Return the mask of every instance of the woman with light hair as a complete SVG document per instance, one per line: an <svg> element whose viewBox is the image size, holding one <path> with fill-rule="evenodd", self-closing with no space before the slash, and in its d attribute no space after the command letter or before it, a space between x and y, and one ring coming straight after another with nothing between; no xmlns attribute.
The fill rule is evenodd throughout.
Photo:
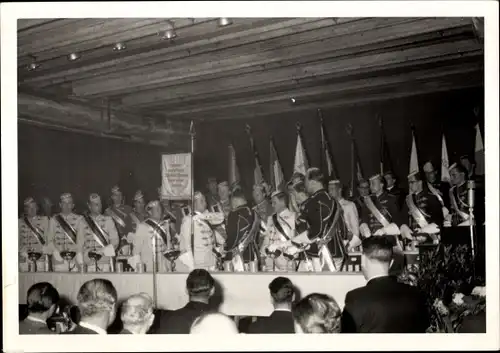
<svg viewBox="0 0 500 353"><path fill-rule="evenodd" d="M295 332L298 333L340 333L341 327L341 311L336 301L331 297L325 294L313 293L300 300L292 309L292 314L294 318Z"/></svg>
<svg viewBox="0 0 500 353"><path fill-rule="evenodd" d="M121 320L123 324L123 329L119 334L146 334L152 325L155 317L153 310L153 302L150 296L145 293L139 293L131 296L124 301L121 308Z"/></svg>

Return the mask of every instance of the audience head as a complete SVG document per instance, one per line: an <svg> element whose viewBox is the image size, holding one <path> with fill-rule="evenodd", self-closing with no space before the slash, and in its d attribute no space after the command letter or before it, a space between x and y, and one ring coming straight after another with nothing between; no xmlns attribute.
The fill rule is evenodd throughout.
<svg viewBox="0 0 500 353"><path fill-rule="evenodd" d="M339 333L341 326L341 311L336 301L331 296L324 294L314 293L307 296L301 300L293 307L292 312L294 319L295 329L296 333Z"/></svg>
<svg viewBox="0 0 500 353"><path fill-rule="evenodd" d="M207 202L205 196L200 192L198 191L194 193L194 210L198 212L203 212L207 210Z"/></svg>
<svg viewBox="0 0 500 353"><path fill-rule="evenodd" d="M212 334L216 335L235 334L239 334L237 327L235 323L232 319L225 315L221 313L215 312L208 312L195 319L191 327L190 332L192 334Z"/></svg>
<svg viewBox="0 0 500 353"><path fill-rule="evenodd" d="M231 195L231 206L233 210L239 207L247 204L247 201L245 196L242 190L238 188L233 191Z"/></svg>
<svg viewBox="0 0 500 353"><path fill-rule="evenodd" d="M278 215L280 213L288 207L288 197L286 193L281 191L275 191L271 196L271 203L274 210Z"/></svg>
<svg viewBox="0 0 500 353"><path fill-rule="evenodd" d="M305 182L306 190L308 194L312 194L321 189L324 187L324 178L323 174L319 168L309 168L306 173Z"/></svg>
<svg viewBox="0 0 500 353"><path fill-rule="evenodd" d="M116 314L117 292L110 280L97 278L86 282L82 285L77 295L77 300L81 315L81 321L85 322L89 321L105 329L112 324L115 319Z"/></svg>
<svg viewBox="0 0 500 353"><path fill-rule="evenodd" d="M361 180L359 183L358 188L359 195L362 197L369 196L370 192L370 186L369 182L365 180Z"/></svg>
<svg viewBox="0 0 500 353"><path fill-rule="evenodd" d="M200 301L207 302L210 298L215 292L215 280L207 270L201 269L196 269L191 271L187 278L186 283L186 287L190 300Z"/></svg>
<svg viewBox="0 0 500 353"><path fill-rule="evenodd" d="M210 194L212 195L216 195L218 194L218 190L217 179L213 177L209 177L207 181L207 188Z"/></svg>
<svg viewBox="0 0 500 353"><path fill-rule="evenodd" d="M387 188L390 188L396 185L396 179L394 173L391 171L386 171L388 172L384 173L384 177L385 183Z"/></svg>
<svg viewBox="0 0 500 353"><path fill-rule="evenodd" d="M410 192L411 193L416 194L422 191L423 189L423 175L419 172L414 172L408 175L408 184Z"/></svg>
<svg viewBox="0 0 500 353"><path fill-rule="evenodd" d="M67 214L71 213L74 207L74 204L72 195L69 193L65 193L60 196L60 204L61 213L66 214Z"/></svg>
<svg viewBox="0 0 500 353"><path fill-rule="evenodd" d="M30 197L28 197L28 198L24 200L24 211L25 215L29 218L32 218L36 216L37 215L38 207L34 198Z"/></svg>
<svg viewBox="0 0 500 353"><path fill-rule="evenodd" d="M328 184L328 192L330 196L336 200L340 200L342 197L342 186L339 180L330 180Z"/></svg>
<svg viewBox="0 0 500 353"><path fill-rule="evenodd" d="M56 310L60 297L58 291L49 283L45 282L41 282L33 285L28 289L27 296L27 307L29 315L39 317L45 320L54 314Z"/></svg>
<svg viewBox="0 0 500 353"><path fill-rule="evenodd" d="M467 175L471 174L474 171L475 165L471 160L468 155L462 155L460 158L460 164L465 168Z"/></svg>
<svg viewBox="0 0 500 353"><path fill-rule="evenodd" d="M363 251L361 259L361 267L364 277L368 280L375 276L388 275L390 266L393 259L393 245L389 239L385 236L372 236L363 240L362 247Z"/></svg>
<svg viewBox="0 0 500 353"><path fill-rule="evenodd" d="M89 196L88 205L89 210L91 214L96 215L101 214L102 208L102 204L101 199L99 195L95 193L94 193Z"/></svg>
<svg viewBox="0 0 500 353"><path fill-rule="evenodd" d="M269 285L269 289L273 305L276 308L291 308L291 306L295 296L295 289L292 283L289 278L283 277L276 277Z"/></svg>
<svg viewBox="0 0 500 353"><path fill-rule="evenodd" d="M163 209L161 204L158 200L154 200L149 202L146 207L146 210L150 218L151 218L157 221L161 220L163 215Z"/></svg>
<svg viewBox="0 0 500 353"><path fill-rule="evenodd" d="M293 185L293 194L298 206L300 206L308 197L306 190L306 187L304 182L299 181L299 182Z"/></svg>
<svg viewBox="0 0 500 353"><path fill-rule="evenodd" d="M372 194L377 195L381 193L383 191L384 187L384 183L383 179L380 174L376 174L369 179L370 183L370 190Z"/></svg>
<svg viewBox="0 0 500 353"><path fill-rule="evenodd" d="M432 162L429 161L424 164L423 169L426 179L429 183L435 183L438 179L438 172L435 170L433 165Z"/></svg>
<svg viewBox="0 0 500 353"><path fill-rule="evenodd" d="M122 204L123 200L123 195L118 185L115 185L111 190L111 198L113 202L113 205L117 206Z"/></svg>
<svg viewBox="0 0 500 353"><path fill-rule="evenodd" d="M141 190L139 190L135 193L134 198L134 209L138 212L143 212L145 209L145 200L144 195Z"/></svg>
<svg viewBox="0 0 500 353"><path fill-rule="evenodd" d="M455 163L450 166L449 170L450 174L450 180L452 185L458 185L456 186L463 184L467 179L467 171L464 166L460 164Z"/></svg>
<svg viewBox="0 0 500 353"><path fill-rule="evenodd" d="M266 198L266 191L263 184L257 184L253 186L252 194L255 204L259 204L265 200Z"/></svg>
<svg viewBox="0 0 500 353"><path fill-rule="evenodd" d="M121 318L124 328L135 334L145 334L149 329L152 326L155 316L153 312L153 302L150 296L145 293L141 293L130 296L123 302L121 310Z"/></svg>
<svg viewBox="0 0 500 353"><path fill-rule="evenodd" d="M220 199L223 200L228 200L230 196L230 187L228 182L227 181L223 181L218 184L218 194Z"/></svg>

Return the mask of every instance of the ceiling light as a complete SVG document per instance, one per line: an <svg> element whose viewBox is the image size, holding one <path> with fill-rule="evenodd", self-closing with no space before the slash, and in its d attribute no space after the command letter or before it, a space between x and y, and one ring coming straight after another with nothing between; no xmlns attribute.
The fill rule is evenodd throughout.
<svg viewBox="0 0 500 353"><path fill-rule="evenodd" d="M122 42L118 42L120 43L116 43L113 48L113 51L121 51L126 49L126 44Z"/></svg>
<svg viewBox="0 0 500 353"><path fill-rule="evenodd" d="M161 39L165 39L170 40L176 38L177 36L173 23L170 21L167 22L166 30L159 32Z"/></svg>
<svg viewBox="0 0 500 353"><path fill-rule="evenodd" d="M232 21L228 18L219 18L218 20L218 24L220 27L224 27L232 24Z"/></svg>
<svg viewBox="0 0 500 353"><path fill-rule="evenodd" d="M74 61L78 60L81 56L79 53L75 52L70 54L67 57L69 61Z"/></svg>
<svg viewBox="0 0 500 353"><path fill-rule="evenodd" d="M296 101L296 99L292 97L291 100L292 103L295 103Z"/></svg>
<svg viewBox="0 0 500 353"><path fill-rule="evenodd" d="M26 66L26 67L28 71L33 71L40 67L40 65L41 64L37 63L36 58L37 57L33 56L30 55L32 62Z"/></svg>

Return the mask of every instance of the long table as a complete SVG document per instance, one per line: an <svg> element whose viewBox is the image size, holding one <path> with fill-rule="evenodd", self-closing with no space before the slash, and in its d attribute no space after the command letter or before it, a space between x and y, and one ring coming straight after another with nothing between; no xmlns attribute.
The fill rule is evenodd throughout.
<svg viewBox="0 0 500 353"><path fill-rule="evenodd" d="M228 315L268 316L272 310L268 287L269 283L278 276L287 276L294 284L302 297L314 292L329 294L336 300L342 309L346 294L351 290L365 285L365 278L359 273L278 273L274 272L252 273L221 273L212 273L216 281L216 300L221 303L219 310ZM84 282L94 278L102 278L109 279L116 287L120 300L136 293L145 292L153 296L153 274L115 273L40 273L19 273L19 304L25 304L27 291L31 285L40 282L48 282L55 286L61 295L75 303L78 290ZM161 309L174 310L184 306L188 301L185 283L188 273L166 273L157 275L157 307Z"/></svg>

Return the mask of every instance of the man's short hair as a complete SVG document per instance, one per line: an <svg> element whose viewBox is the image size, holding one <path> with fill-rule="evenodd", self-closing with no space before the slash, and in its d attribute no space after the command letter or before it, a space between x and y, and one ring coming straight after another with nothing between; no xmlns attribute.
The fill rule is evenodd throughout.
<svg viewBox="0 0 500 353"><path fill-rule="evenodd" d="M148 294L144 293L140 293L131 296L124 301L122 305L121 312L121 319L124 325L140 325L146 322L146 321L150 316L153 312L153 302L151 298Z"/></svg>
<svg viewBox="0 0 500 353"><path fill-rule="evenodd" d="M306 194L306 192L305 183L301 181L293 185L293 190L298 193L302 193Z"/></svg>
<svg viewBox="0 0 500 353"><path fill-rule="evenodd" d="M412 173L410 177L409 175L409 178L412 177L417 181L421 181L425 180L425 177L421 171L417 171L419 172Z"/></svg>
<svg viewBox="0 0 500 353"><path fill-rule="evenodd" d="M370 259L385 263L390 263L393 257L393 244L388 237L384 236L371 236L371 237L364 239L362 243L363 254Z"/></svg>
<svg viewBox="0 0 500 353"><path fill-rule="evenodd" d="M284 277L277 277L269 284L269 288L271 296L276 303L290 303L293 301L294 291L294 287L292 282L288 278Z"/></svg>
<svg viewBox="0 0 500 353"><path fill-rule="evenodd" d="M27 304L29 313L43 313L48 311L53 305L58 303L60 298L58 291L50 283L46 282L41 282L33 285L28 289L27 296Z"/></svg>
<svg viewBox="0 0 500 353"><path fill-rule="evenodd" d="M241 188L237 188L233 190L230 197L233 198L235 198L246 201L246 198L244 193L242 189Z"/></svg>
<svg viewBox="0 0 500 353"><path fill-rule="evenodd" d="M285 203L286 204L288 204L289 200L289 197L287 193L284 192L280 192L275 194L270 198L276 197L279 200Z"/></svg>
<svg viewBox="0 0 500 353"><path fill-rule="evenodd" d="M324 183L324 176L320 169L318 168L309 168L307 171L307 179L309 180L313 180L322 183Z"/></svg>
<svg viewBox="0 0 500 353"><path fill-rule="evenodd" d="M468 174L468 172L466 168L460 163L457 163L452 166L454 167L450 169L450 171L454 169L455 169L459 172L464 174L466 177Z"/></svg>
<svg viewBox="0 0 500 353"><path fill-rule="evenodd" d="M77 295L78 304L82 317L90 317L103 312L104 311L111 311L114 305L117 301L117 291L110 280L97 278L86 282L82 285Z"/></svg>
<svg viewBox="0 0 500 353"><path fill-rule="evenodd" d="M189 274L186 281L186 285L189 296L200 296L205 297L209 296L212 289L215 285L215 281L209 272L203 269L195 269Z"/></svg>

